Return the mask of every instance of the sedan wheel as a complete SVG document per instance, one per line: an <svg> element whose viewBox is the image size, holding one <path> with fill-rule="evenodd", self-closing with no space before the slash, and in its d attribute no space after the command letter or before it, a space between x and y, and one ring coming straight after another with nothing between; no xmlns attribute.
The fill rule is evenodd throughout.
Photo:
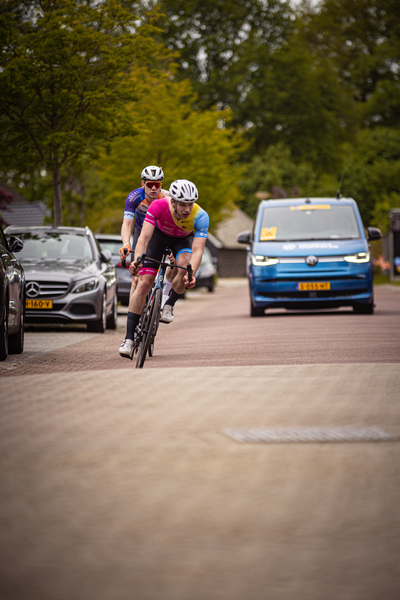
<svg viewBox="0 0 400 600"><path fill-rule="evenodd" d="M111 314L108 316L107 323L107 328L114 330L117 328L117 297L115 296L113 300L113 306Z"/></svg>
<svg viewBox="0 0 400 600"><path fill-rule="evenodd" d="M88 331L93 332L104 333L106 329L107 318L106 311L106 292L104 291L102 299L102 306L100 319L96 321L87 323L87 327Z"/></svg>

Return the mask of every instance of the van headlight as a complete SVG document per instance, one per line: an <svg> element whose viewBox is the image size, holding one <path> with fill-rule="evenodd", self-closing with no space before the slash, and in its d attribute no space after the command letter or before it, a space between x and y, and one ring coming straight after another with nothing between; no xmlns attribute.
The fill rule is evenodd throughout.
<svg viewBox="0 0 400 600"><path fill-rule="evenodd" d="M252 264L256 266L270 266L279 263L279 259L277 258L271 258L266 256L258 255L251 255Z"/></svg>
<svg viewBox="0 0 400 600"><path fill-rule="evenodd" d="M356 254L344 256L344 260L348 262L355 263L366 263L370 261L370 253L368 252L360 252Z"/></svg>
<svg viewBox="0 0 400 600"><path fill-rule="evenodd" d="M92 291L97 288L98 284L98 280L94 278L88 280L81 282L80 281L72 291L74 293L80 293L85 292Z"/></svg>

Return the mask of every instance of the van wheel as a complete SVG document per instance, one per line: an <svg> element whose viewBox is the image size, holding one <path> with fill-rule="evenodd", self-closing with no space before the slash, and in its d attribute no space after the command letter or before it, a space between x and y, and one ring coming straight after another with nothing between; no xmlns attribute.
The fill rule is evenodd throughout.
<svg viewBox="0 0 400 600"><path fill-rule="evenodd" d="M250 313L251 317L257 317L264 316L264 308L254 307L251 301L250 306Z"/></svg>
<svg viewBox="0 0 400 600"><path fill-rule="evenodd" d="M374 298L372 297L370 303L366 304L358 304L353 306L353 309L354 313L359 314L367 314L369 315L374 314L374 306L375 308L374 302Z"/></svg>

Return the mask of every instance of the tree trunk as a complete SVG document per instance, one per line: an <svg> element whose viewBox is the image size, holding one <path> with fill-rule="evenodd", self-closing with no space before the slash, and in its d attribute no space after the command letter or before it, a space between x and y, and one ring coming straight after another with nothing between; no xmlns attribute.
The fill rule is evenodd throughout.
<svg viewBox="0 0 400 600"><path fill-rule="evenodd" d="M54 226L57 227L62 225L62 208L61 185L60 170L57 164L54 169L52 178L53 182L53 196L54 200L53 204L54 210Z"/></svg>

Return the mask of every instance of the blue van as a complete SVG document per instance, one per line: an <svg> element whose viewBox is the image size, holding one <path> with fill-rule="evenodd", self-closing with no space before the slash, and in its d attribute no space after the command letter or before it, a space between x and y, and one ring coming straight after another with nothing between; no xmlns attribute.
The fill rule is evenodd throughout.
<svg viewBox="0 0 400 600"><path fill-rule="evenodd" d="M366 234L356 202L351 198L300 198L262 201L259 206L253 233L243 232L237 238L238 242L250 245L247 258L247 271L250 289L250 316L262 316L266 308L304 309L335 308L342 306L352 306L355 313L374 314L373 277L374 273L369 242L380 239L382 235L378 228L369 227Z"/></svg>

